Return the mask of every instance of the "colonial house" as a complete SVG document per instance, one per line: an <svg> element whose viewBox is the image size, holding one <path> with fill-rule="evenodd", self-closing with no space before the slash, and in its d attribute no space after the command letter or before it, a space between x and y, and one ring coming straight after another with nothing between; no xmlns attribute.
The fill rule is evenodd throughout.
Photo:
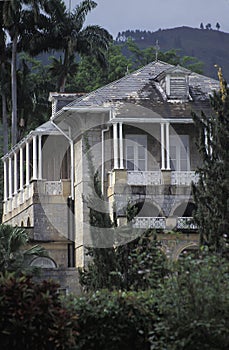
<svg viewBox="0 0 229 350"><path fill-rule="evenodd" d="M105 248L111 244L115 244L116 237L110 238L115 231L105 229L102 239L96 241L94 228L89 219L89 208L92 204L94 210L107 212L116 220L118 228L127 225L127 207L135 207L135 216L129 224L137 233L139 229L155 228L162 243L162 249L171 259L177 259L184 250L193 249L198 245L198 229L192 221L193 201L191 194L191 183L198 180L195 171L200 163L200 159L195 143L196 133L190 111L210 113L209 95L220 88L218 81L198 74L179 66L175 66L159 61L155 61L142 68L93 92L84 95L51 93L52 113L50 120L31 132L15 146L3 157L4 167L4 186L3 223L29 228L31 232L31 241L37 242L49 250L51 258L35 259L31 264L43 266L57 276L63 285L74 291L75 267L85 265L85 247L93 245ZM95 172L100 178L102 198L93 189Z"/></svg>

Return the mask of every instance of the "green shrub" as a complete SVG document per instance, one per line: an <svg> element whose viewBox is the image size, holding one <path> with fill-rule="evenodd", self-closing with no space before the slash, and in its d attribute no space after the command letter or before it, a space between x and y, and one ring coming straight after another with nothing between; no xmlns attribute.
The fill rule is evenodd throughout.
<svg viewBox="0 0 229 350"><path fill-rule="evenodd" d="M78 298L73 301L73 306L75 311L78 315L79 331L79 335L77 338L77 349L84 350L137 350L147 350L151 348L148 340L148 332L153 329L156 317L155 312L155 302L151 291L139 292L123 292L119 291L110 292L107 290L101 290L92 295L88 295Z"/></svg>
<svg viewBox="0 0 229 350"><path fill-rule="evenodd" d="M57 349L64 350L70 349L74 346L77 332L77 320L73 313L63 306L57 291L57 287L54 283L45 281L40 284L34 283L29 276L14 277L12 274L5 277L0 276L0 338L1 350L47 350L52 350Z"/></svg>
<svg viewBox="0 0 229 350"><path fill-rule="evenodd" d="M229 349L229 262L217 256L207 256L194 261L193 257L189 257L183 261L178 263L170 277L164 283L158 291L158 305L161 316L155 327L151 334L152 350L159 350L163 349L172 350L220 350Z"/></svg>

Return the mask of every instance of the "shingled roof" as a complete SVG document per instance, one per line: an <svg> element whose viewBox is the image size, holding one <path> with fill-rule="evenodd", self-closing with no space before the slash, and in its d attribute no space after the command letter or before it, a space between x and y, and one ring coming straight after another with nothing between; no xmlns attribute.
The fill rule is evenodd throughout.
<svg viewBox="0 0 229 350"><path fill-rule="evenodd" d="M157 78L164 72L168 71L175 66L161 61L155 61L120 79L102 87L73 101L67 107L97 107L102 106L107 103L118 102L116 101L125 102L132 102L144 105L148 99L147 107L149 107L149 100L152 105L152 108L156 108L156 105L160 102L169 103L167 102ZM209 95L215 90L219 90L219 82L213 79L193 72L189 70L185 69L189 74L189 90L193 107L197 107L199 103L203 104L204 101L209 102ZM184 105L181 109L184 110ZM174 109L172 106L170 110ZM166 108L166 109L168 113L168 108Z"/></svg>

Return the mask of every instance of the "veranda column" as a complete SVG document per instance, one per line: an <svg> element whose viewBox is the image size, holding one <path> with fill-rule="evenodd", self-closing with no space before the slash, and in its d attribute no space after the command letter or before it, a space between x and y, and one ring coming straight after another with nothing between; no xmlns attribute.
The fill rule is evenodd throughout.
<svg viewBox="0 0 229 350"><path fill-rule="evenodd" d="M113 140L114 156L114 169L118 169L118 142L117 127L117 123L116 123L114 124L113 125Z"/></svg>
<svg viewBox="0 0 229 350"><path fill-rule="evenodd" d="M166 170L170 170L171 169L170 166L170 143L169 128L169 123L166 123L166 149L167 161L167 165Z"/></svg>
<svg viewBox="0 0 229 350"><path fill-rule="evenodd" d="M9 191L9 198L12 198L12 159L13 158L9 157L8 168L8 175Z"/></svg>
<svg viewBox="0 0 229 350"><path fill-rule="evenodd" d="M38 138L38 179L41 180L42 178L42 135L39 135Z"/></svg>
<svg viewBox="0 0 229 350"><path fill-rule="evenodd" d="M30 176L30 159L29 144L30 146L29 141L27 141L26 144L26 186L30 185L29 184Z"/></svg>
<svg viewBox="0 0 229 350"><path fill-rule="evenodd" d="M124 169L123 158L123 123L119 123L119 144L120 160L120 169Z"/></svg>
<svg viewBox="0 0 229 350"><path fill-rule="evenodd" d="M23 155L23 149L24 148L20 147L20 191L24 190L23 189L24 183L24 168L23 170L24 165L23 162L24 164Z"/></svg>
<svg viewBox="0 0 229 350"><path fill-rule="evenodd" d="M165 170L165 145L164 130L164 123L161 123L161 170Z"/></svg>
<svg viewBox="0 0 229 350"><path fill-rule="evenodd" d="M5 159L4 161L4 201L6 201L8 196L8 184L7 169L7 163Z"/></svg>
<svg viewBox="0 0 229 350"><path fill-rule="evenodd" d="M15 152L14 155L14 194L17 194L18 186L18 176L17 161L17 152Z"/></svg>
<svg viewBox="0 0 229 350"><path fill-rule="evenodd" d="M35 134L33 137L33 180L37 180L37 138Z"/></svg>

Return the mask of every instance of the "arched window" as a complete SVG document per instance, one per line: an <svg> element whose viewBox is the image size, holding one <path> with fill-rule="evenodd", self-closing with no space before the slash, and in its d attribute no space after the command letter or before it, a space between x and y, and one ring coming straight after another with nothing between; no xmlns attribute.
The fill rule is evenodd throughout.
<svg viewBox="0 0 229 350"><path fill-rule="evenodd" d="M24 223L25 222L21 221L21 225L19 226L24 227Z"/></svg>
<svg viewBox="0 0 229 350"><path fill-rule="evenodd" d="M56 268L57 266L55 262L51 258L47 257L38 257L34 259L30 264L31 266L45 268Z"/></svg>
<svg viewBox="0 0 229 350"><path fill-rule="evenodd" d="M152 203L144 201L140 202L139 202L134 205L133 204L133 208L135 208L136 214L136 216L143 217L156 217L163 216L160 209L155 205Z"/></svg>

